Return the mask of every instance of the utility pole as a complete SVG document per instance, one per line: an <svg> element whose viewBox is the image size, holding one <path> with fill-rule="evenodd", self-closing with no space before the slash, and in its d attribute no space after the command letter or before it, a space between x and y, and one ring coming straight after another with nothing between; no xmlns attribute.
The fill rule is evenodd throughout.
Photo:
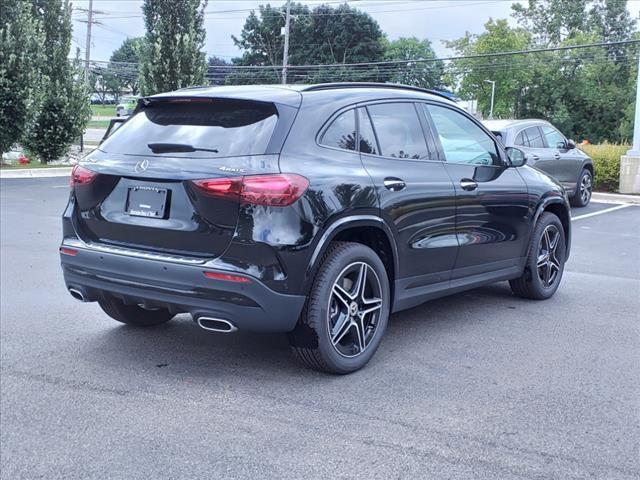
<svg viewBox="0 0 640 480"><path fill-rule="evenodd" d="M289 47L290 25L290 14L291 0L287 0L284 33L285 38L284 39L283 63L282 72L282 83L283 85L287 83L287 75L288 55Z"/></svg>
<svg viewBox="0 0 640 480"><path fill-rule="evenodd" d="M90 63L91 36L92 24L100 25L102 23L98 20L94 19L94 14L100 14L105 13L100 11L93 11L93 0L89 0L88 8L77 8L78 11L87 12L87 20L80 20L82 23L86 22L87 24L86 36L85 51L85 80L88 84L89 81Z"/></svg>
<svg viewBox="0 0 640 480"><path fill-rule="evenodd" d="M489 119L493 119L494 100L495 96L495 81L487 80L484 82L492 84L491 96L490 107Z"/></svg>

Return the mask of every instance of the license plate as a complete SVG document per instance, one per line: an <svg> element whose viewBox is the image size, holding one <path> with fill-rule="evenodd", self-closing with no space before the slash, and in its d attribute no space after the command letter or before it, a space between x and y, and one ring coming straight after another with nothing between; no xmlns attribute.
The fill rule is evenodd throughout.
<svg viewBox="0 0 640 480"><path fill-rule="evenodd" d="M137 216L157 218L163 218L165 212L167 193L167 189L160 189L153 187L139 186L137 187L130 187L128 192L127 213L133 216Z"/></svg>

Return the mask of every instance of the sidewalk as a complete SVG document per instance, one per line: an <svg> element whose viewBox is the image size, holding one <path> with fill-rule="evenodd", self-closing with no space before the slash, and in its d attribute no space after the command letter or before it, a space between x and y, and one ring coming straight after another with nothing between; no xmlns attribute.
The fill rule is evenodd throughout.
<svg viewBox="0 0 640 480"><path fill-rule="evenodd" d="M609 203L625 203L640 204L640 195L628 195L612 193L606 193L594 192L592 195L592 199L594 202Z"/></svg>
<svg viewBox="0 0 640 480"><path fill-rule="evenodd" d="M72 167L51 167L49 168L21 169L9 170L11 169L0 169L0 179L11 178L35 178L58 177L66 177L70 176Z"/></svg>

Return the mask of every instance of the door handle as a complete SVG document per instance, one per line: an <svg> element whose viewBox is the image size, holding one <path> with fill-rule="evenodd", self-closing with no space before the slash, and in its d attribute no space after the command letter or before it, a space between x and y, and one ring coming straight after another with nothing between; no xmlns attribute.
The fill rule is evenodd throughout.
<svg viewBox="0 0 640 480"><path fill-rule="evenodd" d="M558 153L555 153L554 156L556 160L559 160L561 157L562 156Z"/></svg>
<svg viewBox="0 0 640 480"><path fill-rule="evenodd" d="M401 179L394 177L386 177L383 182L384 185L388 190L393 191L399 191L403 190L406 186L406 183Z"/></svg>
<svg viewBox="0 0 640 480"><path fill-rule="evenodd" d="M476 189L478 185L477 182L474 181L470 179L463 179L460 181L460 185L462 189L468 191L472 191Z"/></svg>
<svg viewBox="0 0 640 480"><path fill-rule="evenodd" d="M531 160L534 161L534 162L539 160L539 156L534 154L533 153L530 157Z"/></svg>

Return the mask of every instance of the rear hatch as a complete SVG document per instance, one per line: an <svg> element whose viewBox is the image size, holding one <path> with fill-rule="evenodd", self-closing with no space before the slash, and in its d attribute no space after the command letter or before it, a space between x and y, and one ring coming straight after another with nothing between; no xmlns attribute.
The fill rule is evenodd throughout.
<svg viewBox="0 0 640 480"><path fill-rule="evenodd" d="M73 189L77 207L75 220L79 234L86 240L124 247L211 258L222 254L232 239L238 221L239 203L232 195L212 195L198 186L198 179L211 179L224 189L226 178L278 172L278 146L273 142L274 134L283 129L278 108L274 103L218 98L173 98L148 100L127 122L104 141L99 148L83 160L82 166L90 171L90 180L77 182Z"/></svg>

